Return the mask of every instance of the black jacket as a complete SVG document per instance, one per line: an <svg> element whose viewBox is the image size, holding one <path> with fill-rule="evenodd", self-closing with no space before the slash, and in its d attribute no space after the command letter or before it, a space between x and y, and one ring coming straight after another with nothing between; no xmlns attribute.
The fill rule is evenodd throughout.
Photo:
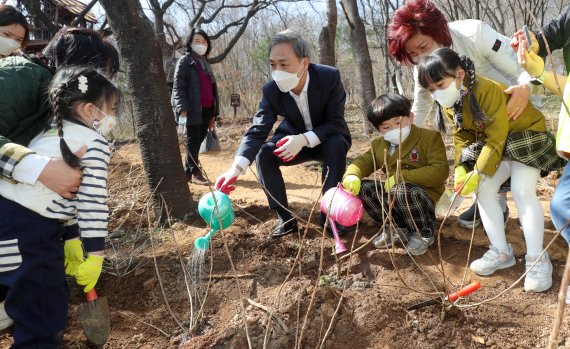
<svg viewBox="0 0 570 349"><path fill-rule="evenodd" d="M183 111L188 111L187 125L197 125L202 124L202 110L200 96L200 84L198 74L196 70L195 64L198 64L189 52L183 57L179 59L176 65L173 82L173 89L171 99L171 103L176 114L178 115ZM219 116L219 97L216 83L213 81L212 83L214 91L214 116Z"/></svg>
<svg viewBox="0 0 570 349"><path fill-rule="evenodd" d="M308 70L310 78L307 92L308 96L309 110L314 133L323 142L331 135L339 134L343 135L349 149L351 144L351 136L344 115L346 94L341 81L339 71L335 68L326 65L310 64ZM273 79L262 87L263 95L258 111L253 118L253 124L246 133L237 151L236 156L243 156L252 162L263 144L267 139L279 115L284 117L272 138L273 143L288 135L294 135L307 132L302 115L290 93L281 92Z"/></svg>
<svg viewBox="0 0 570 349"><path fill-rule="evenodd" d="M563 8L559 16L555 18L545 25L542 29L551 51L563 49L563 54L566 70L568 72L570 72L570 5ZM539 32L534 32L535 35L539 43L539 55L544 58L548 54L542 37Z"/></svg>

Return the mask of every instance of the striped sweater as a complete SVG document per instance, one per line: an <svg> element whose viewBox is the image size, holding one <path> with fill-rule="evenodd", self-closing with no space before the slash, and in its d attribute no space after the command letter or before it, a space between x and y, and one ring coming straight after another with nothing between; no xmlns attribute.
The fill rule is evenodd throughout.
<svg viewBox="0 0 570 349"><path fill-rule="evenodd" d="M0 195L44 216L50 218L65 221L65 225L78 224L86 252L99 251L104 249L107 230L109 211L107 204L107 171L110 158L110 146L103 136L87 127L70 122L64 121L63 127L64 137L71 150L75 151L86 145L88 149L85 155L81 159L83 178L76 197L72 199L66 199L46 187L38 181L34 186L20 183L13 184L7 181L0 181ZM56 129L53 128L34 138L28 147L38 154L54 158L61 157L60 142Z"/></svg>

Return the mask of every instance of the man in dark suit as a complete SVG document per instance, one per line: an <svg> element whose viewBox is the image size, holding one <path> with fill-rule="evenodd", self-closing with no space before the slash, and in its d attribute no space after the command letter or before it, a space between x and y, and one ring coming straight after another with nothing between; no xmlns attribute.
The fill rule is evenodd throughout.
<svg viewBox="0 0 570 349"><path fill-rule="evenodd" d="M297 221L289 211L284 181L279 166L284 165L291 165L311 160L323 161L323 191L335 186L341 179L346 166L346 155L351 145L351 136L344 117L346 94L341 82L339 71L332 67L310 63L310 45L297 32L286 30L273 37L269 45L269 55L273 80L263 86L263 97L252 125L243 138L231 168L216 179L216 188L227 193L235 188L230 185L236 181L238 176L243 174L255 157L259 178L268 198L269 208L276 211L278 220L271 236L278 237L298 231ZM284 116L273 137L267 140L278 115ZM320 221L324 225L324 216Z"/></svg>

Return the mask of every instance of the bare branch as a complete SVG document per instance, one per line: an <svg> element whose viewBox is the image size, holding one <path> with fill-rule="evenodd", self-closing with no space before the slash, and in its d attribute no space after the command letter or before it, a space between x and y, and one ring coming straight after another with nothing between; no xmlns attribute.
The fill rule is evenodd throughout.
<svg viewBox="0 0 570 349"><path fill-rule="evenodd" d="M93 0L88 4L87 4L84 10L74 19L70 25L72 26L76 26L83 20L85 16L98 1L99 0Z"/></svg>

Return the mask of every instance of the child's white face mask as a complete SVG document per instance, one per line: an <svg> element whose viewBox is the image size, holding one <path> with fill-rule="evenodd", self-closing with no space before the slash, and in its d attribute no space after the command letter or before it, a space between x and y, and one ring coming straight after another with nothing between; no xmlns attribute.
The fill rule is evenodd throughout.
<svg viewBox="0 0 570 349"><path fill-rule="evenodd" d="M93 129L94 129L102 135L105 136L109 134L109 133L114 127L117 123L116 117L111 115L105 114L104 112L97 108L98 111L102 114L103 114L103 118L101 119L97 119L93 121Z"/></svg>
<svg viewBox="0 0 570 349"><path fill-rule="evenodd" d="M455 78L450 85L446 88L442 90L436 90L432 93L432 97L443 107L450 108L454 106L458 102L461 97L460 89L457 86Z"/></svg>
<svg viewBox="0 0 570 349"><path fill-rule="evenodd" d="M407 137L409 136L411 129L410 125L406 125L408 126L402 126L401 130L400 127L391 130L383 134L384 139L389 142L396 145L399 145L404 142Z"/></svg>

